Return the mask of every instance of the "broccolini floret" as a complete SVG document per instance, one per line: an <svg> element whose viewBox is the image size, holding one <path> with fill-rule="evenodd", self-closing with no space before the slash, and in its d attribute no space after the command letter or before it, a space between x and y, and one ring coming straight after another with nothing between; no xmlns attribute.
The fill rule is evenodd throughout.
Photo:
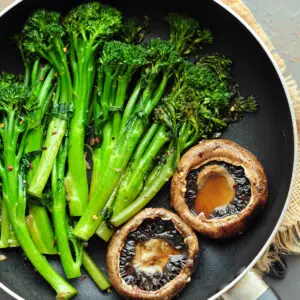
<svg viewBox="0 0 300 300"><path fill-rule="evenodd" d="M170 42L176 45L176 50L183 55L189 55L196 52L202 48L203 44L212 44L213 38L211 32L207 29L202 29L198 21L192 18L187 16L174 13L170 13L166 18L166 22L168 23L170 30Z"/></svg>

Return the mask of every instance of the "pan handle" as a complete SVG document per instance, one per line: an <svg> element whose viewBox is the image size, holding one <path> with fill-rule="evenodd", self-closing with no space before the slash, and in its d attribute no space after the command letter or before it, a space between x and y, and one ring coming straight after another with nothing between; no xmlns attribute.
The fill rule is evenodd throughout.
<svg viewBox="0 0 300 300"><path fill-rule="evenodd" d="M279 295L260 278L255 272L251 270L231 289L229 291L222 295L223 300L239 300L243 299L244 300L280 300Z"/></svg>

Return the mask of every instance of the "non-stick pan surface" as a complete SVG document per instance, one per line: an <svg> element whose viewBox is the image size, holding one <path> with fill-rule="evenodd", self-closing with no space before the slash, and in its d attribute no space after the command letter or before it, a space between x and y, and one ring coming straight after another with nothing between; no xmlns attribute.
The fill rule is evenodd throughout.
<svg viewBox="0 0 300 300"><path fill-rule="evenodd" d="M288 103L282 84L274 67L265 52L252 34L233 16L217 4L210 0L197 1L193 0L153 0L149 1L133 0L117 0L108 2L123 11L128 16L149 16L153 25L152 35L167 38L167 28L164 22L164 15L168 12L184 12L198 19L206 27L212 30L215 40L213 46L208 48L205 52L213 52L218 51L234 59L234 69L233 74L239 83L243 95L253 94L257 97L260 109L258 113L249 115L239 123L231 125L223 136L239 143L257 155L266 169L269 181L269 201L264 212L255 224L251 224L246 233L240 236L220 241L214 241L199 236L200 248L199 264L191 282L181 294L179 299L206 299L215 294L235 279L255 258L270 236L280 216L286 201L293 170L294 149L293 125ZM57 10L64 12L69 8L80 3L80 1L26 0L0 18L0 70L22 72L22 64L17 51L11 44L10 37L20 31L28 15L36 9L41 7ZM27 299L54 299L54 293L47 284L24 258L20 250L3 251L8 258L7 262L0 263L0 282L19 295ZM71 281L79 291L78 299L119 299L115 292L108 294L101 293L83 271L83 277ZM99 266L105 268L105 260L106 244L95 237L90 242L89 251ZM169 185L167 184L150 204L150 206L161 206L169 208ZM55 268L62 272L57 258L49 258Z"/></svg>

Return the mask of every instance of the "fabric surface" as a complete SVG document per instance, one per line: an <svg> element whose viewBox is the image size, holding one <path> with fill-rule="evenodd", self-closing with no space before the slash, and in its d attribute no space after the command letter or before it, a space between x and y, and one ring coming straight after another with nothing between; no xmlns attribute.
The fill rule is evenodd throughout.
<svg viewBox="0 0 300 300"><path fill-rule="evenodd" d="M298 165L295 182L292 193L291 201L280 226L279 230L274 239L272 244L256 265L256 269L261 272L268 272L272 262L276 261L281 254L300 254L300 162L299 164L300 157L299 144L298 147ZM291 99L293 105L297 123L298 136L300 132L300 93L296 83L290 74L287 73L286 67L284 62L280 57L273 46L271 41L255 18L250 10L244 2L240 0L222 0L223 3L227 5L242 17L254 30L260 37L270 51L279 67L286 81Z"/></svg>
<svg viewBox="0 0 300 300"><path fill-rule="evenodd" d="M0 0L0 12L7 7L12 3L13 3L14 0Z"/></svg>

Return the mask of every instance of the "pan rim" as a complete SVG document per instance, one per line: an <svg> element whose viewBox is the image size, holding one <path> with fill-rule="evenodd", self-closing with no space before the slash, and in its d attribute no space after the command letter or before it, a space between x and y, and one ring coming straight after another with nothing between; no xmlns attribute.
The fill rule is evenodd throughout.
<svg viewBox="0 0 300 300"><path fill-rule="evenodd" d="M16 0L2 10L1 12L0 10L0 17L1 17L14 7L21 2L23 2L23 0Z"/></svg>
<svg viewBox="0 0 300 300"><path fill-rule="evenodd" d="M261 38L247 22L231 8L220 0L212 0L217 4L223 8L239 21L252 35L257 41L263 49L266 54L271 62L278 76L284 90L285 95L287 100L293 128L294 152L293 166L289 189L284 206L276 224L272 232L267 240L264 245L256 256L244 270L233 280L214 295L207 299L210 300L215 300L223 294L232 288L245 276L247 272L251 270L267 249L271 243L275 236L283 219L285 213L290 203L292 194L292 190L295 184L296 172L298 156L298 138L297 127L294 108L292 104L292 100L288 90L287 84L282 73L271 52Z"/></svg>
<svg viewBox="0 0 300 300"><path fill-rule="evenodd" d="M294 151L293 168L288 192L284 206L276 224L272 232L267 240L264 245L256 256L244 270L233 280L214 295L207 299L210 300L215 300L230 289L234 287L246 274L249 271L253 268L255 264L263 254L271 243L274 237L277 232L282 221L285 213L288 207L291 200L292 190L295 184L296 172L298 156L297 148L298 146L298 140L297 127L294 109L292 102L285 79L273 57L271 52L266 45L259 36L249 24L239 15L231 8L220 0L212 0L224 9L240 22L251 34L255 38L262 48L266 54L273 66L277 74L282 86L287 100L293 128ZM10 289L0 282L0 289L1 289L13 298L17 300L25 300L23 298ZM15 0L9 5L0 12L0 18L17 5L26 0Z"/></svg>

